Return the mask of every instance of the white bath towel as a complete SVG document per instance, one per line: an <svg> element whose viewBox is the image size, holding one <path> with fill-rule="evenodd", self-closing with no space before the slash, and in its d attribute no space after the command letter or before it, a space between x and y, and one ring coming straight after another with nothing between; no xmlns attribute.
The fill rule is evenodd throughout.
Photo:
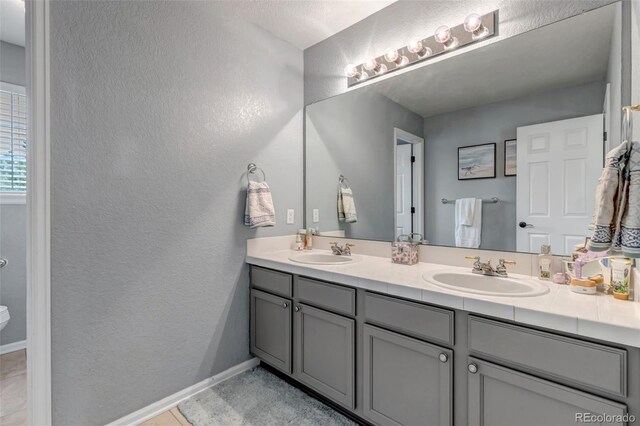
<svg viewBox="0 0 640 426"><path fill-rule="evenodd" d="M482 217L482 199L460 199L456 200L455 223L455 243L457 247L476 248L480 248L481 239ZM469 225L463 224L470 214L472 218ZM468 207L469 204L473 204L473 207Z"/></svg>
<svg viewBox="0 0 640 426"><path fill-rule="evenodd" d="M249 181L247 189L247 194L245 212L244 224L251 228L273 226L275 225L275 211L270 188L266 182L261 182Z"/></svg>
<svg viewBox="0 0 640 426"><path fill-rule="evenodd" d="M476 198L464 198L456 200L455 207L456 220L458 224L468 226L472 226L473 222Z"/></svg>
<svg viewBox="0 0 640 426"><path fill-rule="evenodd" d="M353 223L357 222L357 216L354 198L351 188L340 186L338 192L337 207L338 213L338 217L339 221L349 223Z"/></svg>

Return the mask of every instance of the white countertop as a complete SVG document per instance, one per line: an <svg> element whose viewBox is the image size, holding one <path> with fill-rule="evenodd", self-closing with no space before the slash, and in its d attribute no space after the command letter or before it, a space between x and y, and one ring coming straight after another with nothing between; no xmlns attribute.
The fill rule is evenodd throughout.
<svg viewBox="0 0 640 426"><path fill-rule="evenodd" d="M631 301L621 301L602 293L595 295L578 294L570 291L568 285L559 285L549 281L541 281L549 287L550 292L544 295L531 297L503 297L479 295L442 288L423 279L422 275L427 271L444 270L470 272L468 268L421 262L413 266L393 264L389 258L354 254L355 263L343 265L318 265L302 264L289 260L290 256L298 253L291 250L253 251L247 258L247 263L378 292L495 317L620 344L640 347L640 303ZM527 275L509 274L515 278L532 279ZM331 253L323 250L312 250L317 253Z"/></svg>

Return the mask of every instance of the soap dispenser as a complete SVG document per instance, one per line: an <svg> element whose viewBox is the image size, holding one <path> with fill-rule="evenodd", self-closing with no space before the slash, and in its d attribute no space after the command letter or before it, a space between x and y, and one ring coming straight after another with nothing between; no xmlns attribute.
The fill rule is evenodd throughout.
<svg viewBox="0 0 640 426"><path fill-rule="evenodd" d="M551 246L546 244L541 246L541 250L538 256L538 278L542 280L551 280L552 270L551 272L552 266L553 257L551 254Z"/></svg>

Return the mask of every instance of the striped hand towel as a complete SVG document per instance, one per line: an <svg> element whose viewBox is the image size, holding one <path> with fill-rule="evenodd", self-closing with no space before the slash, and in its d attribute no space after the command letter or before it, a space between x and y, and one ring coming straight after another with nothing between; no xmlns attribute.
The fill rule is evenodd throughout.
<svg viewBox="0 0 640 426"><path fill-rule="evenodd" d="M346 188L341 186L338 191L338 198L337 202L338 212L338 217L339 221L349 223L353 223L357 222L357 216L355 204L351 188Z"/></svg>
<svg viewBox="0 0 640 426"><path fill-rule="evenodd" d="M251 228L275 226L275 211L270 188L266 182L261 182L249 181L247 191L246 205L245 210L244 225L248 226Z"/></svg>

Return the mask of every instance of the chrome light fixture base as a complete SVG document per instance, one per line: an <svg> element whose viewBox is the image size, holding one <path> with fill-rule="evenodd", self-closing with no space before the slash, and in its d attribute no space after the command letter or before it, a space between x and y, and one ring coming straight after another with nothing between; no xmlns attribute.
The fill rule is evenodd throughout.
<svg viewBox="0 0 640 426"><path fill-rule="evenodd" d="M437 42L434 36L415 41L421 43L418 52L412 52L407 45L397 50L398 56L404 60L399 63L396 61L388 61L384 54L373 59L379 64L387 68L382 72L368 72L364 67L364 63L354 66L356 74L352 76L347 75L347 87L351 87L358 84L374 79L380 76L389 74L399 69L405 69L416 63L431 59L437 56L448 53L469 45L491 38L497 34L498 16L498 10L494 11L481 16L481 24L477 31L470 32L465 29L464 22L458 25L450 28L452 43L441 43Z"/></svg>

